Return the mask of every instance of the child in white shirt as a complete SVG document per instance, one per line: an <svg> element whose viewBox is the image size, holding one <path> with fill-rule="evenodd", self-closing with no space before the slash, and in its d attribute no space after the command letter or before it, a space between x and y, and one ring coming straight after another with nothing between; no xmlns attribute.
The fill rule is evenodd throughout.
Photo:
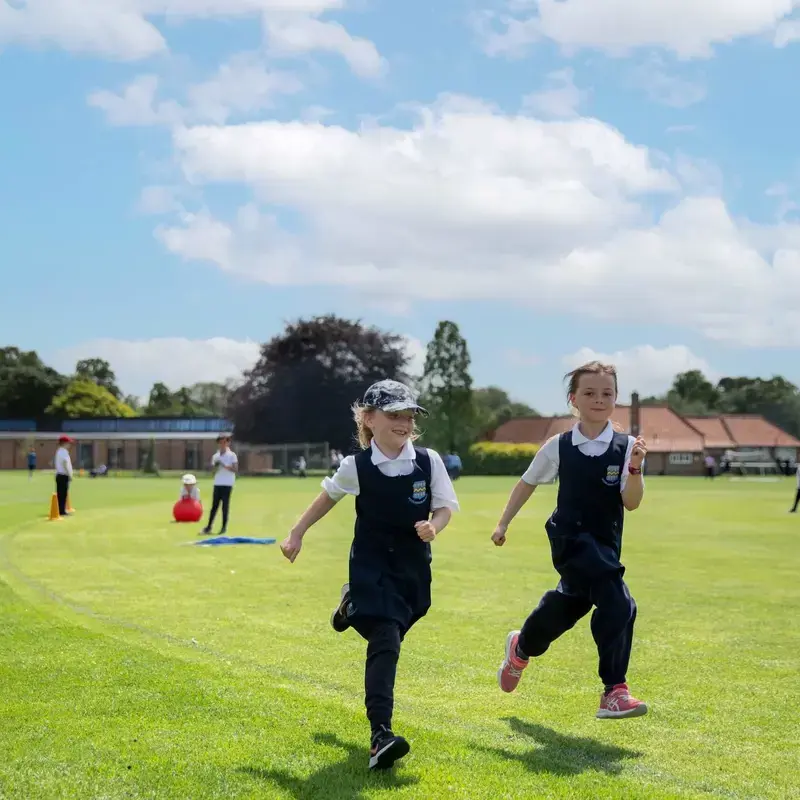
<svg viewBox="0 0 800 800"><path fill-rule="evenodd" d="M197 481L196 476L192 474L185 474L182 478L182 485L179 496L180 499L184 499L189 498L198 501L200 500L200 493Z"/></svg>

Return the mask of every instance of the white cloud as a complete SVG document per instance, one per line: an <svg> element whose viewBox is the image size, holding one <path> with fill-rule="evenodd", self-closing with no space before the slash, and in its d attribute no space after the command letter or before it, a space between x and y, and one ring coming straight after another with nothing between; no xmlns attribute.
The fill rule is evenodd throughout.
<svg viewBox="0 0 800 800"><path fill-rule="evenodd" d="M377 77L385 71L386 63L373 43L366 39L350 35L343 26L335 22L326 22L309 16L284 18L278 17L266 17L265 26L271 54L275 56L301 55L314 51L325 51L338 54L347 61L353 72L362 77Z"/></svg>
<svg viewBox="0 0 800 800"><path fill-rule="evenodd" d="M423 375L426 355L426 345L417 338L409 336L405 336L406 344L405 352L409 359L407 370L412 377L419 378Z"/></svg>
<svg viewBox="0 0 800 800"><path fill-rule="evenodd" d="M564 119L576 116L579 108L589 94L578 88L574 82L574 71L571 67L549 73L547 77L548 86L540 91L527 95L523 99L523 108L550 118L560 118Z"/></svg>
<svg viewBox="0 0 800 800"><path fill-rule="evenodd" d="M151 215L161 215L181 210L182 207L177 198L179 191L178 187L158 185L153 185L142 188L137 206L139 213Z"/></svg>
<svg viewBox="0 0 800 800"><path fill-rule="evenodd" d="M72 52L83 52L125 60L139 60L167 51L167 42L152 20L166 17L173 20L196 17L203 18L229 18L267 13L288 13L318 14L326 10L341 8L345 0L26 0L17 6L0 1L0 42L56 46Z"/></svg>
<svg viewBox="0 0 800 800"><path fill-rule="evenodd" d="M84 342L58 351L52 359L55 368L69 372L79 359L95 357L108 360L124 393L146 398L154 382L163 382L173 390L201 381L225 382L228 378L239 378L243 372L254 365L259 356L260 346L257 342L220 337L193 340L187 338L176 337L139 340L98 339Z"/></svg>
<svg viewBox="0 0 800 800"><path fill-rule="evenodd" d="M661 348L657 348L651 345L641 345L629 349L610 353L602 353L585 346L575 353L565 356L562 361L565 370L570 370L589 361L596 360L615 365L618 372L620 402L627 403L633 391L638 391L641 397L661 395L668 390L677 374L691 370L700 370L710 380L715 381L721 376L701 357L696 355L685 345L673 345Z"/></svg>
<svg viewBox="0 0 800 800"><path fill-rule="evenodd" d="M663 62L660 58L653 57L635 71L634 76L635 83L646 91L650 99L658 103L674 108L682 109L698 103L705 99L707 93L704 85L697 80L689 80L667 72Z"/></svg>
<svg viewBox="0 0 800 800"><path fill-rule="evenodd" d="M184 214L179 224L157 230L168 250L185 258L210 261L231 272L276 285L325 285L347 288L394 303L419 300L496 300L582 316L602 321L618 318L621 303L631 324L683 325L716 340L755 346L800 344L800 227L755 226L733 219L718 194L715 167L681 155L673 162L629 142L616 130L593 118L547 122L523 116L507 117L469 98L445 98L432 107L419 109L416 124L407 130L370 123L357 131L314 123L272 121L233 126L204 126L174 131L177 160L191 185L242 183L253 191L255 200L231 220L219 218L209 209ZM303 221L303 235L281 228L277 217L262 210L261 204L288 209ZM655 219L643 203L656 192L671 204ZM597 303L598 295L616 298L613 303Z"/></svg>
<svg viewBox="0 0 800 800"><path fill-rule="evenodd" d="M714 45L731 42L739 38L776 32L776 44L781 45L798 37L798 23L782 22L800 3L795 0L659 0L539 0L529 12L518 6L500 14L487 12L476 18L476 26L490 55L521 53L531 44L543 39L550 39L570 51L582 48L595 48L614 56L624 55L638 47L658 47L673 52L681 58L706 58L712 55Z"/></svg>
<svg viewBox="0 0 800 800"><path fill-rule="evenodd" d="M227 122L230 116L241 114L251 114L271 107L276 96L296 93L302 90L304 84L294 75L287 72L268 69L264 63L251 55L243 54L233 58L227 63L222 65L212 79L189 88L188 95L188 119L195 121L201 120L221 124Z"/></svg>
<svg viewBox="0 0 800 800"><path fill-rule="evenodd" d="M158 75L139 75L118 94L107 90L95 91L88 96L88 105L104 110L108 123L115 126L146 126L161 125L172 126L202 122L225 124L231 116L249 115L272 106L275 96L298 93L303 87L299 79L290 73L268 69L264 62L250 54L239 54L220 67L215 75L207 81L188 87L186 104L182 105L174 100L156 100L160 84Z"/></svg>
<svg viewBox="0 0 800 800"><path fill-rule="evenodd" d="M157 75L149 74L139 76L126 86L122 93L118 94L105 90L99 90L90 94L87 101L90 106L104 111L109 124L116 126L148 126L161 124L168 125L178 124L182 120L184 112L180 105L173 101L155 102L160 80Z"/></svg>

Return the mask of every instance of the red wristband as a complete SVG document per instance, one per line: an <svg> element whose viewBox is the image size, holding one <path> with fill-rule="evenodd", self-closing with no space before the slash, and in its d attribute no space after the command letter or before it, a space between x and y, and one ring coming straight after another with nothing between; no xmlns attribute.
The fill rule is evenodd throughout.
<svg viewBox="0 0 800 800"><path fill-rule="evenodd" d="M636 475L641 474L641 468L637 468L629 465L628 470L629 474Z"/></svg>

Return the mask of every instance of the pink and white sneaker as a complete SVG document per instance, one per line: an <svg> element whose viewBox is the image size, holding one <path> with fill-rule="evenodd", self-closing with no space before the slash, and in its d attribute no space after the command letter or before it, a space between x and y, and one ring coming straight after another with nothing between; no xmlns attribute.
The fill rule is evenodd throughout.
<svg viewBox="0 0 800 800"><path fill-rule="evenodd" d="M612 691L607 694L602 694L599 710L595 716L599 719L619 719L643 716L648 712L647 704L635 698L630 694L627 684L620 684L613 687Z"/></svg>
<svg viewBox="0 0 800 800"><path fill-rule="evenodd" d="M529 660L519 658L516 654L516 650L520 632L518 631L513 631L508 634L505 649L505 657L497 673L498 683L503 692L509 693L515 690L521 678L523 670L528 666Z"/></svg>

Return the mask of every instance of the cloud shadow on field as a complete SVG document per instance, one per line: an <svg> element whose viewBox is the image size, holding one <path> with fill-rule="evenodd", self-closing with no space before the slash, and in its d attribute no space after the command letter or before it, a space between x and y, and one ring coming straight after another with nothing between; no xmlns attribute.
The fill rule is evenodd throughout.
<svg viewBox="0 0 800 800"><path fill-rule="evenodd" d="M490 753L505 759L518 762L531 772L567 776L577 775L589 771L603 772L608 775L619 775L625 768L624 762L642 757L643 753L603 742L587 737L579 737L560 733L544 726L527 722L514 717L506 719L515 734L535 741L537 746L524 752L496 747L475 747L486 753Z"/></svg>
<svg viewBox="0 0 800 800"><path fill-rule="evenodd" d="M307 777L300 777L286 769L269 769L253 766L238 767L238 772L276 785L288 792L297 800L324 800L328 798L347 798L351 800L359 800L365 791L376 788L395 789L417 783L417 777L398 774L398 769L402 769L402 761L391 770L372 772L368 770L368 746L345 742L334 734L317 734L312 737L314 743L343 750L347 754L344 759L328 764Z"/></svg>

